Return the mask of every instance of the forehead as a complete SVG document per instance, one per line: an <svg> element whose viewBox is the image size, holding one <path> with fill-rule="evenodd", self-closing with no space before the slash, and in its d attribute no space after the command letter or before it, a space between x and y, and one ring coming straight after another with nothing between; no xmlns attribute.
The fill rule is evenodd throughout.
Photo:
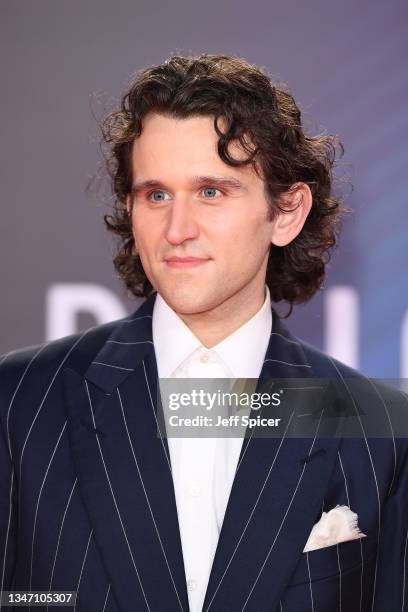
<svg viewBox="0 0 408 612"><path fill-rule="evenodd" d="M134 178L145 179L158 177L150 174L171 174L173 177L189 173L198 174L206 174L210 171L224 172L227 170L230 175L249 179L255 173L251 165L246 165L238 168L228 165L219 157L217 148L218 136L214 128L214 118L210 116L195 116L181 119L156 113L150 113L143 121L141 135L135 139L132 152L132 164ZM231 143L228 150L234 158L241 159L247 156L238 143ZM222 120L219 124L222 130L223 125Z"/></svg>

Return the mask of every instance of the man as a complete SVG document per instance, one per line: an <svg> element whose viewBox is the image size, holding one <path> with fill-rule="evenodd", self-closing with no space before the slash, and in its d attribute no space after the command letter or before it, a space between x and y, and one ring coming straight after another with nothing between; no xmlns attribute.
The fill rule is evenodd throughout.
<svg viewBox="0 0 408 612"><path fill-rule="evenodd" d="M121 108L105 119L104 136L111 149L108 166L116 199L115 214L106 217L107 227L121 238L114 266L132 294L148 298L131 316L42 346L11 353L3 358L1 400L1 582L3 590L78 591L76 610L168 611L187 610L276 612L406 610L406 561L408 528L406 442L395 437L390 402L395 394L373 386L372 406L377 402L387 436L369 440L359 418L359 437L321 437L319 429L326 417L324 405L310 436L289 437L290 427L304 415L286 411L285 429L277 436L178 438L157 436L160 423L159 380L198 378L258 379L259 388L268 381L302 379L306 386L318 379L335 379L354 401L347 379L365 380L355 372L292 336L270 305L284 299L290 306L307 301L322 286L327 256L335 241L340 202L332 195L332 170L336 140L329 136L305 136L298 107L289 93L273 84L264 72L236 57L203 55L195 58L175 57L138 75L123 98Z"/></svg>

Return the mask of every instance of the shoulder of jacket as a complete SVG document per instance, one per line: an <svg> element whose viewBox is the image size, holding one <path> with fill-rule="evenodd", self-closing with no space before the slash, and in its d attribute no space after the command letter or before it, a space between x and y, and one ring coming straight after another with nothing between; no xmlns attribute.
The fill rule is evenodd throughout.
<svg viewBox="0 0 408 612"><path fill-rule="evenodd" d="M402 449L408 455L408 440L406 434L407 428L404 424L402 432L400 429L401 423L407 423L408 415L408 395L405 386L398 380L390 380L371 377L326 354L308 343L300 341L308 362L312 367L314 376L318 378L331 379L342 397L361 407L378 418L378 423L384 423L384 438L388 438L391 444L395 437L396 445ZM378 432L378 424L372 426L377 427L374 431Z"/></svg>
<svg viewBox="0 0 408 612"><path fill-rule="evenodd" d="M123 319L95 326L74 334L40 344L25 347L14 350L0 356L0 381L1 386L19 379L30 365L35 363L35 367L44 371L50 368L54 371L57 364L62 363L67 367L73 364L78 371L85 371L94 356L115 328Z"/></svg>
<svg viewBox="0 0 408 612"><path fill-rule="evenodd" d="M324 378L328 377L339 378L358 378L362 379L367 378L364 374L331 356L314 346L304 341L298 339L307 360L313 370L315 376Z"/></svg>

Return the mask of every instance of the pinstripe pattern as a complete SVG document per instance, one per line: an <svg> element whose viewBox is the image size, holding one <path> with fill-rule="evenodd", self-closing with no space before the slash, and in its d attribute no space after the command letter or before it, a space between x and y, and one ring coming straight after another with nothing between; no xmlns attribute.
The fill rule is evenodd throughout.
<svg viewBox="0 0 408 612"><path fill-rule="evenodd" d="M156 423L158 432L160 431L158 422L155 409L153 400L149 383L146 371L146 368L144 360L142 362L145 380L150 400L150 403ZM172 472L172 468L169 456L163 440L162 436L160 436L162 446L167 462L171 474Z"/></svg>
<svg viewBox="0 0 408 612"><path fill-rule="evenodd" d="M243 450L241 457L239 459L235 473L236 474L238 472L239 468L243 461L247 452L249 446L254 434L255 430L254 427L251 431L251 434L248 439L248 443ZM277 332L272 332L269 336L277 336L285 340L290 343L294 344L299 345L299 343L294 341L295 340L290 340L281 334ZM323 388L318 386L300 387L292 387L291 385L290 390L298 390L303 388L312 389L319 389ZM262 368L265 368L265 363L269 361L271 362L277 360L268 359L264 359ZM305 416L309 416L309 413L305 413L304 415L298 414L297 417ZM279 363L284 363L283 361Z"/></svg>
<svg viewBox="0 0 408 612"><path fill-rule="evenodd" d="M52 585L55 569L56 562L58 554L60 543L63 528L66 516L71 500L74 490L77 484L77 478L76 478L71 489L67 502L63 515L61 522L55 553L54 558L49 584L49 590L52 590ZM47 606L47 612L49 607Z"/></svg>
<svg viewBox="0 0 408 612"><path fill-rule="evenodd" d="M250 437L248 438L248 442L247 444L243 449L241 456L238 461L236 471L235 473L236 475L239 470L239 469L245 458L247 451L252 440L254 435L254 430L255 428L254 427L251 431Z"/></svg>
<svg viewBox="0 0 408 612"><path fill-rule="evenodd" d="M0 368L6 360L13 352L12 351L8 353L5 353L0 359Z"/></svg>
<svg viewBox="0 0 408 612"><path fill-rule="evenodd" d="M149 344L153 345L153 342L149 340L145 341L129 342L114 340L107 340L107 343L111 343L114 344L131 346L132 345ZM94 362L92 363L96 363L98 362Z"/></svg>
<svg viewBox="0 0 408 612"><path fill-rule="evenodd" d="M269 362L279 363L287 366L294 367L298 367L311 368L311 366L307 364L296 364L290 363L280 360L268 358L269 359L265 359L264 363Z"/></svg>
<svg viewBox="0 0 408 612"><path fill-rule="evenodd" d="M103 455L101 446L98 435L96 433L96 439L101 459L115 507L121 526L122 530L129 552L136 575L145 601L147 609L150 611L150 608L147 599L133 555L123 522L109 476ZM85 382L86 390L89 402L89 406L92 420L94 427L96 430L96 425L88 384L86 380Z"/></svg>
<svg viewBox="0 0 408 612"><path fill-rule="evenodd" d="M129 432L126 420L123 403L119 389L117 389L118 398L119 400L124 423L132 454L145 497L154 526L160 545L170 577L181 610L183 611L183 607L181 601L173 576L160 534L149 499L143 479L132 442Z"/></svg>
<svg viewBox="0 0 408 612"><path fill-rule="evenodd" d="M48 473L57 449L62 436L65 430L68 421L65 421L57 440L43 478L37 500L34 520L32 537L31 554L30 569L30 573L29 590L31 590L32 586L33 556L34 558L34 547L36 528L37 518L40 501L43 488L47 478Z"/></svg>
<svg viewBox="0 0 408 612"><path fill-rule="evenodd" d="M77 605L77 601L79 597L79 591L82 577L83 571L85 564L91 539L93 533L93 529L91 529L84 554L83 560L81 566L80 574L78 579L77 588L76 586L77 597L74 608L74 612L75 612Z"/></svg>
<svg viewBox="0 0 408 612"><path fill-rule="evenodd" d="M310 568L309 559L309 554L310 553L306 552L306 557L308 573L309 581L309 588L311 604L311 608L312 612L315 612L314 608L314 604L312 588L312 584Z"/></svg>
<svg viewBox="0 0 408 612"><path fill-rule="evenodd" d="M232 561L235 556L249 525L254 514L271 473L274 466L280 450L285 439L288 430L293 418L294 412L292 412L280 442L277 450L257 498L240 537L235 547L227 565L209 603L206 609L206 612L209 610L222 583L227 573Z"/></svg>
<svg viewBox="0 0 408 612"><path fill-rule="evenodd" d="M359 608L361 612L362 608L363 588L364 563L364 559L362 542L361 538L359 539L360 549L361 566L360 583L360 603ZM347 480L341 457L340 451L338 451L338 455L340 467L343 475L345 487L347 503L348 507L351 508L351 506L348 488Z"/></svg>
<svg viewBox="0 0 408 612"><path fill-rule="evenodd" d="M372 611L374 610L376 587L377 571L378 565L379 549L381 529L381 506L378 482L372 457L366 434L353 396L344 378L339 369L332 359L328 358L340 377L353 403L353 406L360 424L368 454L374 478L377 496L378 510L378 520L377 543L377 551L374 577L372 607Z"/></svg>
<svg viewBox="0 0 408 612"><path fill-rule="evenodd" d="M339 612L342 612L342 573L340 561L339 552L339 547L337 543L336 548L337 559L339 571Z"/></svg>
<svg viewBox="0 0 408 612"><path fill-rule="evenodd" d="M96 365L99 365L107 367L125 371L130 371L128 372L134 371L134 368L127 368L111 364L104 363L96 361L91 362Z"/></svg>
<svg viewBox="0 0 408 612"><path fill-rule="evenodd" d="M106 607L108 599L108 597L110 592L111 584L109 584L108 587L106 594L105 600L104 601L104 605L102 609L102 612L105 612Z"/></svg>
<svg viewBox="0 0 408 612"><path fill-rule="evenodd" d="M142 316L136 316L138 317L123 320L122 322L127 323L131 323L145 319L152 319L152 315L146 315Z"/></svg>
<svg viewBox="0 0 408 612"><path fill-rule="evenodd" d="M33 362L46 346L45 344L38 349L30 360L23 372L16 386L7 409L6 425L8 449L11 461L13 460L12 455L10 435L9 424L11 409L17 393ZM14 480L14 470L13 468L10 488L9 511L8 527L7 527L4 550L2 569L2 578L0 591L3 590L4 579L4 575L8 542L10 525L12 506L12 492ZM11 353L5 355L0 364L1 365ZM1 612L2 605L0 601L0 610ZM20 471L21 469L21 462L20 464ZM21 477L21 470L20 472L20 479Z"/></svg>
<svg viewBox="0 0 408 612"><path fill-rule="evenodd" d="M235 475L236 475L245 457L249 447L254 435L255 428L253 428L250 435L248 439L248 441L244 448L243 448L241 456L239 458L236 469Z"/></svg>
<svg viewBox="0 0 408 612"><path fill-rule="evenodd" d="M248 442L244 448L238 462L235 474L237 473L246 455L249 446L253 438L254 433L255 429L253 428L250 435L248 439ZM280 337L287 339L283 336L275 332L275 335L282 336ZM265 360L264 360L262 368L264 368L265 364ZM269 390L270 391L271 390L271 386Z"/></svg>
<svg viewBox="0 0 408 612"><path fill-rule="evenodd" d="M9 502L9 507L7 527L5 541L3 557L2 566L2 575L0 589L0 593L3 589L4 583L5 563L6 565L7 551L8 541L10 526L12 507L12 495L14 480L14 471L12 468L11 475L10 487ZM0 602L0 612L1 612L2 606L1 599Z"/></svg>
<svg viewBox="0 0 408 612"><path fill-rule="evenodd" d="M288 338L282 334L278 332L271 332L270 336L276 336L284 340L285 342L299 346L300 346L300 343L298 341L292 340Z"/></svg>
<svg viewBox="0 0 408 612"><path fill-rule="evenodd" d="M345 489L346 493L347 503L348 507L350 507L350 501L347 482L343 465L341 458L340 450L339 449L338 454L339 462L344 479Z"/></svg>
<svg viewBox="0 0 408 612"><path fill-rule="evenodd" d="M386 403L383 398L377 387L371 379L368 379L372 387L374 388L377 395L380 399L382 405L386 414L390 429L392 437L394 456L394 470L393 475L389 489L388 494L390 494L395 480L397 462L396 451L395 436L393 427L388 409Z"/></svg>
<svg viewBox="0 0 408 612"><path fill-rule="evenodd" d="M12 458L11 444L10 439L9 422L11 409L15 398L18 391L20 387L32 364L45 347L45 344L38 349L30 360L23 373L19 380L11 399L7 412L7 417L6 426L8 442L10 457Z"/></svg>
<svg viewBox="0 0 408 612"><path fill-rule="evenodd" d="M405 604L406 579L406 559L407 555L408 535L408 528L405 540L404 556L403 565L403 574L402 595L402 609L401 607L402 612L405 612L406 607Z"/></svg>
<svg viewBox="0 0 408 612"><path fill-rule="evenodd" d="M21 498L22 467L23 458L25 449L32 430L37 419L41 411L50 390L56 378L62 367L74 349L83 339L91 330L87 330L83 332L66 353L63 358L55 372L47 389L45 393L38 409L31 424L24 442L22 449L20 458L19 471L20 484L19 491L19 498Z"/></svg>
<svg viewBox="0 0 408 612"><path fill-rule="evenodd" d="M0 440L0 492L5 503L0 505L1 587L8 591L14 584L55 588L67 580L80 591L77 607L85 606L93 612L90 588L95 589L95 610L133 612L136 603L125 600L118 585L128 583L141 599L136 608L164 612L187 609L186 588L174 548L177 538L170 537L168 517L175 501L160 496L155 483L171 482L171 465L163 437L157 447L161 458L149 454L149 445L131 424L131 402L139 384L143 406L140 414L149 419L149 431L158 425L150 317L145 308L142 315L94 330L79 348L78 344L89 332L22 352L17 350L0 358L9 389L0 398L1 433ZM213 578L203 610L223 612L227 609L266 612L273 608L282 612L297 612L303 608L318 612L322 596L331 598L331 608L349 612L350 592L354 596L352 610L382 612L389 592L396 597L389 606L407 612L407 592L408 520L400 510L407 499L406 442L395 438L391 393L373 384L372 396L383 414L393 442L382 445L368 439L363 427L360 444L350 444L345 440L334 448L331 464L321 455L299 468L298 460L316 453L315 436L289 466L291 454L297 448L285 431L273 446L258 444L253 429L241 454L236 471L226 529L214 562ZM298 557L302 541L292 541L292 525L305 524L309 501L313 502L311 492L326 465L329 481L312 495L316 501L306 520L312 524L319 512L345 500L354 512L364 507L359 525L369 538ZM347 383L348 369L293 338L276 320L265 360L263 380L290 377L303 370L302 377L330 377L329 367L354 401ZM67 385L72 404L69 414L55 382L65 363L74 374ZM148 566L143 565L143 550L136 547L139 536L145 547L149 541ZM117 539L120 543L110 564L107 553ZM15 500L23 498L28 511L19 513ZM90 453L93 458L87 473L81 465ZM117 455L111 436L117 436L122 453ZM271 535L263 531L271 509ZM278 574L293 550L293 557L284 574ZM57 478L60 486L56 497L50 482ZM132 485L129 499L123 484L134 483L138 493ZM286 461L294 477L286 481ZM246 562L253 560L253 572L248 575ZM102 494L88 509L89 497ZM118 460L129 453L126 467ZM119 519L103 521L109 512ZM265 454L258 467L257 452ZM289 574L295 569L297 577L293 582ZM16 527L21 531L16 547ZM15 467L9 462L12 450ZM298 417L309 413L300 409Z"/></svg>
<svg viewBox="0 0 408 612"><path fill-rule="evenodd" d="M250 590L247 598L242 609L242 612L246 607L253 592L262 572L273 549L281 531L287 516L299 487L305 471L308 464L305 462L297 484L290 501L284 516L273 541L270 547L267 555L261 567L253 585ZM324 410L324 407L320 415L315 434L312 444L309 450L308 456L310 456L314 446Z"/></svg>
<svg viewBox="0 0 408 612"><path fill-rule="evenodd" d="M248 442L244 448L237 465L236 472L237 473L244 459L247 452L249 446L253 438L254 432L254 428L253 428L249 437ZM269 337L276 336L282 339L290 344L299 345L298 341L291 340L282 334L278 332L274 332L272 331ZM267 362L277 362L277 360L270 359L266 357L263 362L262 370ZM286 365L289 365L284 362L279 362ZM297 388L291 387L292 390Z"/></svg>

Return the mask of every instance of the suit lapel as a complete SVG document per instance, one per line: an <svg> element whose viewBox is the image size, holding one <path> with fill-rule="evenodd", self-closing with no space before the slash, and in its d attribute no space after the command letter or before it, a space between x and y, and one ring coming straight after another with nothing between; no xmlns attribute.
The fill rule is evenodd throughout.
<svg viewBox="0 0 408 612"><path fill-rule="evenodd" d="M167 442L157 435L157 371L152 339L151 319L153 300L147 300L137 312L119 325L93 360L84 377L73 370L65 370L64 379L71 448L78 475L79 486L114 593L121 609L125 611L149 609L165 611L188 610L188 602L174 491Z"/></svg>
<svg viewBox="0 0 408 612"><path fill-rule="evenodd" d="M330 439L318 437L323 422L327 433L327 424L324 420L324 407L320 408L312 423L311 433L305 438L293 437L294 428L298 426L298 416L309 410L308 390L296 391L296 399L284 404L288 414L282 437L257 437L261 432L255 428L252 437L244 441L212 568L203 609L218 612L229 610L249 610L258 612L267 608L272 610L279 605L279 600L301 555L311 529L319 515L324 495L336 456L339 440L334 435L339 421L332 419L328 428L333 428ZM273 311L273 330L256 390L271 390L272 379L296 379L296 386L313 387L316 383L300 343L290 335Z"/></svg>
<svg viewBox="0 0 408 612"><path fill-rule="evenodd" d="M152 339L151 319L154 300L150 298L130 317L119 324L93 360L84 376L68 368L64 373L70 441L81 492L107 572L120 607L125 611L149 609L163 612L189 609L176 507L167 441L158 436L158 421L162 412L157 410L157 368ZM227 610L251 610L274 609L299 559L312 526L316 522L338 447L339 439L320 439L318 435L321 420L315 420L316 437L288 438L298 416L294 413L283 438L259 438L256 427L252 437L244 441L210 577L203 609L220 612ZM273 330L256 390L268 390L272 379L299 378L313 382L313 373L300 344L289 333L273 312ZM301 396L296 406L298 413L302 411L303 400Z"/></svg>

